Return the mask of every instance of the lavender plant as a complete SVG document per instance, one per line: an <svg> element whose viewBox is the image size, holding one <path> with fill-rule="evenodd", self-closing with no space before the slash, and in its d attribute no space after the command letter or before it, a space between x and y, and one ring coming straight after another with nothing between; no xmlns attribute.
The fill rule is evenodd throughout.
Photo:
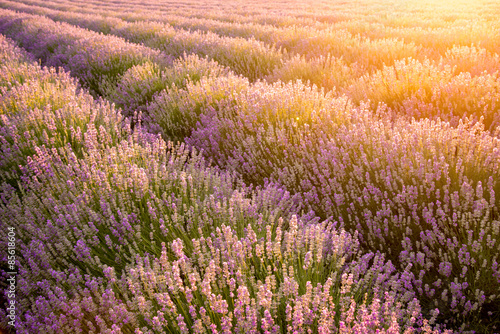
<svg viewBox="0 0 500 334"><path fill-rule="evenodd" d="M300 80L305 83L323 88L328 91L333 90L341 91L340 87L348 86L362 72L357 66L353 65L349 66L341 59L329 56L321 56L310 59L298 55L293 57L282 66L275 69L272 74L266 77L266 81L271 82L281 81L284 82Z"/></svg>
<svg viewBox="0 0 500 334"><path fill-rule="evenodd" d="M124 115L130 116L138 111L143 112L147 111L148 104L156 100L156 96L168 87L174 86L181 89L185 87L188 83L196 83L204 77L213 76L225 76L229 70L220 66L215 62L193 55L185 56L174 61L173 66L162 70L157 64L149 62L130 68L121 78L113 92L109 94L108 99L114 102L117 106L121 108ZM144 117L149 117L147 113Z"/></svg>
<svg viewBox="0 0 500 334"><path fill-rule="evenodd" d="M486 129L493 133L500 124L498 119L499 81L496 74L478 74L473 71L474 75L469 72L460 72L455 68L451 68L445 60L438 64L428 60L422 63L416 60L410 59L396 62L394 66L386 67L382 70L360 78L343 91L357 102L370 100L373 108L381 103L386 104L397 117L421 119L441 120L449 122L456 127L461 120L465 122L472 121L483 123Z"/></svg>
<svg viewBox="0 0 500 334"><path fill-rule="evenodd" d="M151 120L149 127L151 131L161 133L163 137L175 141L182 141L191 134L191 132L201 121L207 110L224 110L231 105L238 94L245 91L249 88L249 83L247 79L231 74L224 76L211 76L203 77L196 83L191 81L187 83L185 88L178 87L174 84L158 94L147 107L147 113Z"/></svg>

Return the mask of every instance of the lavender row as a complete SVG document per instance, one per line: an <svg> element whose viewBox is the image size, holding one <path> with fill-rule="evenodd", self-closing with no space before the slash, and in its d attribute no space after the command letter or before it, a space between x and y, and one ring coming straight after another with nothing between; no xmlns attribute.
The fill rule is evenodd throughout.
<svg viewBox="0 0 500 334"><path fill-rule="evenodd" d="M381 73L383 79L388 68L397 70L406 60L396 61L411 56L421 63L429 62L428 58L432 58L442 66L451 65L454 74L469 72L472 76L481 75L486 70L490 75L498 71L498 55L482 47L470 45L485 39L479 36L469 36L463 41L454 40L441 41L438 36L462 36L459 32L445 33L441 31L419 31L422 35L417 40L419 45L426 41L431 41L440 45L431 45L430 49L423 49L408 47L403 53L397 50L402 45L398 40L378 39L370 40L345 31L341 27L331 26L327 29L315 30L309 27L281 28L271 27L273 40L260 39L267 43L273 44L297 54L278 66L265 78L270 82L300 79L330 90L336 88L339 93L350 94L353 89L358 90L363 89L366 84L366 78L357 79L368 69L380 68L380 71L365 76L376 76ZM159 22L171 23L164 17L158 17L150 13L136 14L118 14L114 11L93 10L86 8L80 8L81 12L99 14L98 16L50 10L39 6L50 6L49 4L30 1L31 6L7 2L3 2L6 6L32 12L48 15L55 19L64 20L78 24L82 24L107 33L112 33L112 26L120 26L120 20L116 17L130 21L150 21L157 18ZM405 34L392 34L385 31L382 35L413 40ZM492 37L494 35L486 28L481 28L481 34ZM137 36L135 41L142 42L141 38L148 39L152 36ZM464 114L468 116L475 111L475 106L469 106L470 111ZM436 115L447 120L448 111ZM408 113L417 114L412 108L406 108ZM473 95L471 99L481 99L486 92L477 97ZM250 34L258 38L259 34L251 30ZM373 55L375 63L365 57ZM485 126L489 127L492 121L487 119ZM421 97L412 98L420 103ZM475 86L476 82L469 82L469 86ZM332 53L338 57L325 56ZM56 9L61 6L53 5ZM390 30L397 28L386 27ZM417 75L426 75L424 72ZM455 44L463 46L451 46ZM388 66L395 62L394 66ZM155 42L152 46L157 47Z"/></svg>
<svg viewBox="0 0 500 334"><path fill-rule="evenodd" d="M107 95L114 86L121 75L128 69L135 65L144 63L148 61L157 63L160 67L166 67L172 65L172 58L156 50L127 42L121 38L99 34L63 23L57 23L45 17L21 14L8 10L0 10L0 32L14 39L24 48L42 61L44 65L56 67L60 66L69 71L73 76L78 77L83 86L88 89L95 95Z"/></svg>
<svg viewBox="0 0 500 334"><path fill-rule="evenodd" d="M215 60L221 65L230 67L234 72L245 76L254 81L269 74L278 66L287 59L287 55L280 50L253 39L221 37L214 33L208 32L203 33L195 31L177 30L168 25L157 22L149 22L143 21L130 23L121 19L104 17L99 15L74 14L66 12L52 10L39 7L17 5L13 3L3 2L3 8L15 8L27 12L41 14L58 21L67 22L74 25L109 35L115 35L134 43L138 43L159 50L177 59L185 54L195 54L201 57L208 57Z"/></svg>
<svg viewBox="0 0 500 334"><path fill-rule="evenodd" d="M17 333L76 333L99 332L107 333L202 332L305 332L309 330L321 333L352 331L394 333L404 330L409 333L419 328L428 333L436 333L422 315L407 272L397 273L396 268L379 253L361 253L356 234L351 235L329 222L318 223L313 214L300 214L302 206L297 198L274 184L255 189L237 185L238 181L232 174L208 167L200 155L182 145L176 146L146 132L138 125L134 131L116 132L117 124L109 123L98 126L90 121L84 128L69 124L65 131L83 133L80 152L72 145L58 146L58 134L54 133L55 142L32 142L35 152L27 157L27 164L22 167L22 193L5 182L0 187L0 220L15 226L19 240L17 298L19 316L16 323ZM0 43L12 68L19 67L18 75L33 83L44 80L48 71L26 61L25 56L2 38ZM16 119L18 129L23 126L18 109L6 107L3 119ZM117 114L110 106L94 103L93 107L110 119ZM53 91L24 98L27 106L32 99L34 105ZM55 80L73 83L66 74L50 72ZM91 101L92 97L83 91L73 96L75 100ZM83 109L73 108L73 118L85 118ZM75 103L70 102L57 110L44 110L57 116L66 107ZM6 232L2 228L0 248L6 248ZM30 71L22 72L23 66L31 66Z"/></svg>
<svg viewBox="0 0 500 334"><path fill-rule="evenodd" d="M468 18L465 27L463 21L446 26L441 23L436 19L430 22L424 22L419 28L394 25L389 22L385 23L375 22L371 16L366 13L359 13L340 8L336 12L340 17L342 12L345 17L340 21L327 24L316 20L314 25L308 24L304 26L300 24L302 15L289 18L298 21L293 27L257 24L255 20L245 23L220 21L213 19L187 17L185 13L178 15L169 14L168 8L149 10L145 8L139 13L130 11L141 9L140 5L127 4L115 5L105 8L99 3L92 8L85 4L72 2L72 6L78 6L78 12L117 17L130 21L154 21L167 23L175 27L185 29L215 32L220 35L234 37L255 38L268 44L287 49L291 53L299 53L311 56L325 55L329 52L333 55L339 57L327 42L343 31L348 31L352 40L358 35L363 37L359 42L358 48L362 50L364 56L374 54L387 65L396 59L404 58L409 56L416 57L423 55L437 59L454 46L470 46L478 43L489 52L498 52L497 46L500 38L496 24L482 17L475 19ZM384 47L376 51L370 51L378 42L387 45L396 43L402 39L408 44L406 52L401 48L401 54L395 54L393 50ZM64 2L44 2L29 0L23 0L28 4L58 9L64 6ZM322 52L316 55L310 51L321 44ZM409 53L412 43L422 48ZM358 61L360 54L356 54L349 62ZM390 53L389 58L384 57L384 53ZM462 12L461 18L466 19ZM344 54L344 58L351 58Z"/></svg>
<svg viewBox="0 0 500 334"><path fill-rule="evenodd" d="M331 29L319 31L308 28L302 28L298 27L292 30L287 29L276 32L275 36L276 40L270 41L270 45L276 45L277 49L273 46L268 46L260 42L256 41L254 37L247 39L239 37L221 37L208 30L202 32L198 31L188 32L184 30L176 30L162 19L158 22L149 20L135 20L131 23L124 22L116 17L110 17L108 13L88 14L57 11L37 6L30 6L4 1L3 6L5 7L48 16L56 20L60 20L101 32L113 34L126 38L131 41L144 44L179 56L184 52L190 53L194 52L202 56L206 55L214 59L223 65L231 67L236 73L241 74L253 80L272 74L273 70L277 67L278 72L273 75L279 75L279 67L288 60L287 53L279 50L286 50L294 54L306 55L307 59L329 55L345 60L339 60L343 67L349 67L352 62L356 68L369 69L381 67L383 63L389 64L395 59L407 57L418 53L418 48L411 44L406 44L395 39L391 40L366 40L342 30ZM280 38L282 34L284 41ZM332 71L338 69L334 67Z"/></svg>

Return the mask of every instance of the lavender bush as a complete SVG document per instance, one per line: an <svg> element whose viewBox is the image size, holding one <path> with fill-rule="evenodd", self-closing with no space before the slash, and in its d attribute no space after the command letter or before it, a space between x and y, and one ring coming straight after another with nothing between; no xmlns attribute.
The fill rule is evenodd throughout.
<svg viewBox="0 0 500 334"><path fill-rule="evenodd" d="M163 137L175 141L182 141L191 134L191 132L201 120L201 116L209 109L214 110L222 110L234 101L234 97L239 93L249 89L249 83L247 79L231 74L218 77L214 76L204 77L198 82L188 82L185 88L174 85L159 93L147 107L147 113L151 119L150 130L161 133Z"/></svg>
<svg viewBox="0 0 500 334"><path fill-rule="evenodd" d="M20 166L26 164L26 158L35 153L36 147L43 145L50 148L59 148L69 145L78 156L82 155L84 137L89 128L99 129L103 126L110 130L108 142L104 141L102 145L116 143L127 130L123 128L121 115L104 101L95 101L90 95L79 92L75 82L66 72L57 73L54 69L42 68L30 62L24 54L20 53L18 58L2 59L2 71L0 77L2 97L0 101L0 141L1 145L0 158L0 179L17 187L20 174ZM11 46L6 51L14 52L19 50ZM1 43L6 43L4 38Z"/></svg>
<svg viewBox="0 0 500 334"><path fill-rule="evenodd" d="M422 63L413 59L398 61L392 66L387 66L382 70L362 77L353 82L354 83L343 91L357 102L370 100L373 108L382 103L386 104L398 117L422 119L443 120L457 126L461 120L473 120L482 124L493 133L499 125L499 80L496 73L488 74L486 69L481 74L472 68L472 73L462 71L464 64L457 55L456 49L449 52L447 59L438 64L427 60ZM457 64L454 68L449 67L448 63ZM480 60L480 55L476 55L475 59ZM483 65L481 69L488 67Z"/></svg>
<svg viewBox="0 0 500 334"><path fill-rule="evenodd" d="M220 66L215 62L193 55L185 56L174 61L173 66L162 70L157 64L149 62L130 68L120 79L115 89L109 95L108 99L114 102L117 106L121 108L124 115L131 116L137 111L146 112L149 103L157 100L156 97L159 93L169 87L174 86L181 89L190 83L195 83L205 77L212 76L224 76L228 73L228 69Z"/></svg>

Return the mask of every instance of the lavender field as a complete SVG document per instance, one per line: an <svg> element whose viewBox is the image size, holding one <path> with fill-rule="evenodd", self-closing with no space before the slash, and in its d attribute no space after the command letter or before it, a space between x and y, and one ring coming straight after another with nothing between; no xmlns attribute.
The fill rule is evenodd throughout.
<svg viewBox="0 0 500 334"><path fill-rule="evenodd" d="M284 0L280 1L166 0L0 0L0 333L107 333L111 334L190 333L322 333L433 333L500 333L500 2L493 0Z"/></svg>

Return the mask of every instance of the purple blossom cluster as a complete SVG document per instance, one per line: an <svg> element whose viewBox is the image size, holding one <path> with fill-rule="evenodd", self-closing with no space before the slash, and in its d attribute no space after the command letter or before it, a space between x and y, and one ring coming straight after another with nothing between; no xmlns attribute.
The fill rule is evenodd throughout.
<svg viewBox="0 0 500 334"><path fill-rule="evenodd" d="M472 24L478 9L456 14L463 21L423 13L417 18L376 18L367 11L356 14L349 5L325 5L325 14L271 4L266 9L244 12L232 7L227 14L209 6L228 6L208 1L189 9L180 4L126 1L120 10L115 3L24 0L19 2L0 0L0 7L19 10L0 9L0 32L16 42L0 37L0 221L15 225L20 239L18 295L21 313L15 328L22 333L242 333L432 333L495 332L500 323L500 199L500 139L497 19L485 15ZM290 17L273 17L269 12L284 8ZM365 0L375 12L381 0ZM7 247L3 230L0 250Z"/></svg>

